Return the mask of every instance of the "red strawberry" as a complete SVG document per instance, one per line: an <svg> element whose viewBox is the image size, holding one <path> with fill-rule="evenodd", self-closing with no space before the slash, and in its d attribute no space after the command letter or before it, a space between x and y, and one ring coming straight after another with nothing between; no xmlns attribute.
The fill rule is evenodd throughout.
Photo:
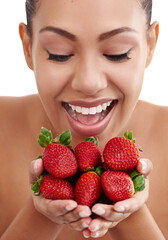
<svg viewBox="0 0 168 240"><path fill-rule="evenodd" d="M57 199L74 199L74 189L70 183L66 180L64 179L60 179L56 178L49 174L43 177L42 175L41 178L32 186L32 190L37 194L35 195L39 195L41 191L42 196L48 199L56 200Z"/></svg>
<svg viewBox="0 0 168 240"><path fill-rule="evenodd" d="M142 191L145 187L145 180L143 175L140 175L138 172L134 171L130 177L127 173L119 171L105 171L101 176L101 181L104 192L107 197L112 201L116 202L117 201L121 201L130 198L134 193L138 191Z"/></svg>
<svg viewBox="0 0 168 240"><path fill-rule="evenodd" d="M123 171L131 169L135 167L140 159L140 155L138 147L135 145L135 141L129 140L132 139L132 132L130 132L127 136L125 132L125 136L129 137L128 138L120 137L116 137L109 140L105 146L103 153L104 163L106 167L106 169L113 170L121 170Z"/></svg>
<svg viewBox="0 0 168 240"><path fill-rule="evenodd" d="M91 171L89 172L83 173L79 179L78 180L75 187L75 200L76 200L78 204L83 205L92 206L100 197L102 193L102 190L100 178L95 172Z"/></svg>
<svg viewBox="0 0 168 240"><path fill-rule="evenodd" d="M52 141L52 137L51 132L44 128L41 129L41 134L39 137L39 142L42 147L45 147L44 151L42 155L42 158L45 170L52 175L57 178L66 178L72 176L77 172L78 166L77 160L75 154L68 147L69 144L71 139L70 132L71 131L67 131L60 135L57 139L53 140Z"/></svg>
<svg viewBox="0 0 168 240"><path fill-rule="evenodd" d="M80 171L84 172L85 170L92 169L94 170L97 167L101 165L102 159L102 154L100 148L95 143L90 141L94 141L93 138L88 138L87 142L86 140L80 143L76 146L74 150L75 150L75 154L77 157L79 168Z"/></svg>
<svg viewBox="0 0 168 240"><path fill-rule="evenodd" d="M43 162L45 170L48 172L54 176L54 177L61 178L66 178L74 175L77 171L78 166L77 161L77 160L74 154L68 147L58 144L49 144L44 150L42 157Z"/></svg>

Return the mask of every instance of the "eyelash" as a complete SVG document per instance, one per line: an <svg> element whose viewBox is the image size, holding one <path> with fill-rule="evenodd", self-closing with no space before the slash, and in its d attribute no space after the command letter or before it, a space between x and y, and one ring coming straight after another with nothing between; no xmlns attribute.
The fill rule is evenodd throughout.
<svg viewBox="0 0 168 240"><path fill-rule="evenodd" d="M52 54L48 52L49 55L48 60L51 60L59 62L65 62L69 60L73 55L58 55Z"/></svg>
<svg viewBox="0 0 168 240"><path fill-rule="evenodd" d="M130 49L129 51L123 54L117 55L112 55L104 54L104 55L108 60L116 62L120 62L125 60L129 60L132 58L128 57L129 52L130 54Z"/></svg>
<svg viewBox="0 0 168 240"><path fill-rule="evenodd" d="M129 51L123 54L117 55L112 55L104 54L104 55L108 60L116 62L120 62L122 61L131 59L132 58L128 57L129 52L130 54L130 49ZM65 62L69 60L73 55L74 54L68 55L58 55L52 54L48 52L49 55L48 60L52 60L58 62Z"/></svg>

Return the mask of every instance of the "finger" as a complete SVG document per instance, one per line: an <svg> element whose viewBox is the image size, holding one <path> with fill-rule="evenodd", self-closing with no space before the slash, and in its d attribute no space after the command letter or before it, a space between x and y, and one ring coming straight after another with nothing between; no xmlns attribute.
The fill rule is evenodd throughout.
<svg viewBox="0 0 168 240"><path fill-rule="evenodd" d="M98 238L102 237L106 234L108 230L99 231L95 232L91 232L87 229L83 231L83 236L86 238L92 237L93 238Z"/></svg>
<svg viewBox="0 0 168 240"><path fill-rule="evenodd" d="M46 199L40 195L41 196L34 196L33 194L34 207L35 205L36 210L43 214L43 215L48 216L54 218L59 217L57 216L62 216L67 213L73 210L77 207L77 203L75 201L71 200L54 200Z"/></svg>
<svg viewBox="0 0 168 240"><path fill-rule="evenodd" d="M42 159L36 159L38 160L33 160L30 164L29 170L29 174L30 184L32 184L36 182L37 181L37 177L40 176L40 175L44 170Z"/></svg>
<svg viewBox="0 0 168 240"><path fill-rule="evenodd" d="M108 230L108 229L113 227L117 225L117 222L115 222L109 221L99 217L100 218L93 219L89 225L88 229L92 232L94 232Z"/></svg>
<svg viewBox="0 0 168 240"><path fill-rule="evenodd" d="M136 167L137 171L146 176L148 176L150 172L151 172L153 168L153 164L152 163L149 159L143 158L141 158Z"/></svg>
<svg viewBox="0 0 168 240"><path fill-rule="evenodd" d="M65 223L73 222L79 220L79 219L91 216L92 213L89 207L88 206L78 205L73 211L69 212L68 213L64 215L64 219Z"/></svg>
<svg viewBox="0 0 168 240"><path fill-rule="evenodd" d="M94 238L99 238L104 236L108 231L108 229L102 231L98 231L91 233L91 237Z"/></svg>
<svg viewBox="0 0 168 240"><path fill-rule="evenodd" d="M132 213L140 208L146 201L148 197L149 191L149 180L147 179L145 179L145 188L143 191L135 193L131 198L121 201L118 202L113 205L97 204L95 204L92 208L92 212L93 212L99 216L100 216L107 220L114 222L119 222L126 218L127 217Z"/></svg>
<svg viewBox="0 0 168 240"><path fill-rule="evenodd" d="M95 204L92 208L92 212L93 212L99 216L100 216L106 220L113 222L119 222L123 220L124 219L130 215L126 212L120 212L119 210L119 212L114 210L114 206L112 205L99 204Z"/></svg>
<svg viewBox="0 0 168 240"><path fill-rule="evenodd" d="M73 230L79 231L83 231L84 229L88 228L89 225L92 220L90 217L86 217L88 218L83 218L78 221L70 223L69 222L69 227Z"/></svg>
<svg viewBox="0 0 168 240"><path fill-rule="evenodd" d="M149 180L147 179L145 179L145 189L143 191L137 192L130 198L123 201L120 201L114 204L114 209L116 212L125 213L130 213L130 214L134 212L140 208L146 201L148 197L149 193Z"/></svg>

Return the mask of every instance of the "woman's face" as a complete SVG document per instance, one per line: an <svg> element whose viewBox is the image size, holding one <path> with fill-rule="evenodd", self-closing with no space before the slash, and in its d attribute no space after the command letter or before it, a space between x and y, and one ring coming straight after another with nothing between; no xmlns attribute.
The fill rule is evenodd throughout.
<svg viewBox="0 0 168 240"><path fill-rule="evenodd" d="M41 0L39 8L33 20L33 28L32 51L33 67L41 100L49 118L57 133L70 129L73 137L84 139L85 136L98 135L99 139L109 138L119 134L123 130L133 111L138 99L141 89L148 52L146 24L146 19L145 12L141 9L136 0L51 0Z"/></svg>

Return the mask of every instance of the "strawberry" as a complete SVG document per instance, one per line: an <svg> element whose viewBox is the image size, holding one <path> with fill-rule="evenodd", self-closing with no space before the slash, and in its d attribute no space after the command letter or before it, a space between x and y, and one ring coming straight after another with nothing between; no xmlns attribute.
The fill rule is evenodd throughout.
<svg viewBox="0 0 168 240"><path fill-rule="evenodd" d="M56 200L57 199L74 199L74 189L70 183L66 180L64 179L60 179L56 178L49 174L45 175L47 176L41 176L39 180L32 186L32 189L35 193L35 195L40 195L41 192L42 196L48 199Z"/></svg>
<svg viewBox="0 0 168 240"><path fill-rule="evenodd" d="M69 147L70 141L71 140L70 131L66 131L56 138L56 139L52 140L52 136L51 132L44 128L41 129L41 134L39 137L39 141L38 141L41 146L45 148L42 155L43 164L46 171L52 175L57 178L67 178L74 175L77 171L78 167L77 159L75 155Z"/></svg>
<svg viewBox="0 0 168 240"><path fill-rule="evenodd" d="M79 167L79 170L83 172L90 169L94 169L93 170L100 165L101 165L102 159L102 154L100 149L98 145L98 141L96 144L96 139L94 138L88 138L84 141L82 142L77 145L74 150L75 150L75 154L77 158Z"/></svg>
<svg viewBox="0 0 168 240"><path fill-rule="evenodd" d="M118 170L125 171L131 169L133 169L137 164L140 159L140 153L138 148L135 144L135 141L136 140L132 139L132 132L130 132L127 136L127 133L124 134L125 137L115 137L109 140L105 146L105 147L103 151L103 157L104 161L105 169L114 170Z"/></svg>
<svg viewBox="0 0 168 240"><path fill-rule="evenodd" d="M75 187L75 200L76 200L78 204L83 205L92 206L100 197L102 193L102 190L100 178L97 174L97 173L93 171L88 171L90 172L83 173L81 176L78 180Z"/></svg>
<svg viewBox="0 0 168 240"><path fill-rule="evenodd" d="M103 174L101 176L101 181L103 190L105 194L111 201L115 202L124 200L130 198L134 193L138 191L142 191L145 187L145 181L144 176L135 171L129 176L127 173L119 171L109 171L110 170L103 172Z"/></svg>

